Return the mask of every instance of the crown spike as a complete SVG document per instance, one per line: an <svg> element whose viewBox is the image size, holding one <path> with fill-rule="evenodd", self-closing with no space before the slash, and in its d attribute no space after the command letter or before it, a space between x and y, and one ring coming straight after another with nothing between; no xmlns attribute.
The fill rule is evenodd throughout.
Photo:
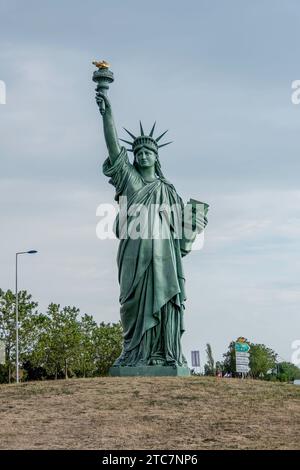
<svg viewBox="0 0 300 470"><path fill-rule="evenodd" d="M122 128L134 139L136 139L136 136L135 136L129 131L124 127Z"/></svg>
<svg viewBox="0 0 300 470"><path fill-rule="evenodd" d="M158 148L160 148L170 144L174 142L172 141L165 143L158 146Z"/></svg>
<svg viewBox="0 0 300 470"><path fill-rule="evenodd" d="M149 135L151 138L153 135L153 133L156 125L156 121L155 121Z"/></svg>
<svg viewBox="0 0 300 470"><path fill-rule="evenodd" d="M140 122L140 128L141 136L144 136L144 132L141 121Z"/></svg>
<svg viewBox="0 0 300 470"><path fill-rule="evenodd" d="M119 138L120 141L121 139L121 141L126 143L130 145L132 145L132 142L130 142L126 140Z"/></svg>
<svg viewBox="0 0 300 470"><path fill-rule="evenodd" d="M167 129L166 131L157 138L156 137L156 142L158 142L168 131Z"/></svg>

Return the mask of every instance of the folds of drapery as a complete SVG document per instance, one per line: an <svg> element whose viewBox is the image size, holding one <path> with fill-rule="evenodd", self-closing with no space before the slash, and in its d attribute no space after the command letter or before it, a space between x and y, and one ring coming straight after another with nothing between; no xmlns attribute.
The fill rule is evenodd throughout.
<svg viewBox="0 0 300 470"><path fill-rule="evenodd" d="M180 321L179 330L183 331L182 315L184 302L186 298L184 285L185 281L182 264L179 239L175 237L169 225L169 221L158 212L154 212L154 218L149 219L153 225L155 221L155 217L159 217L164 230L169 236L165 238L121 238L117 258L119 273L121 313L121 318L124 331L124 343L127 352L137 348L146 332L153 328L157 328L161 321L161 313L167 304L179 315ZM118 158L112 165L107 158L103 166L103 173L110 177L110 182L116 187L117 199L122 195L128 196L127 205L127 211L135 204L142 205L150 210L152 206L159 207L162 203L171 205L176 204L182 207L182 200L177 194L173 186L160 179L145 185L134 167L129 162L123 148ZM134 216L128 215L127 220L128 228ZM121 231L118 218L116 222L117 232Z"/></svg>
<svg viewBox="0 0 300 470"><path fill-rule="evenodd" d="M157 314L171 299L174 307L180 309L185 299L184 278L180 249L180 240L175 238L171 232L167 238L133 239L129 237L120 240L117 260L119 272L121 314L122 323L124 327L124 338L131 341L127 345L127 349L133 349L139 344L144 333L158 324L159 320ZM136 193L131 203L142 204L146 207L153 205L158 207L161 201L173 203L174 194L170 190L168 186L159 180L149 184ZM162 219L160 224L168 224L168 220ZM171 230L167 225L164 230ZM161 217L157 212L156 216Z"/></svg>

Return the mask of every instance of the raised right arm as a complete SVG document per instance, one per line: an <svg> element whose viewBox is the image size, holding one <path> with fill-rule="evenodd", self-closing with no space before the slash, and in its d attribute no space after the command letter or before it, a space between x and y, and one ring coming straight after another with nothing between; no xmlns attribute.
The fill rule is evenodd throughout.
<svg viewBox="0 0 300 470"><path fill-rule="evenodd" d="M114 163L120 153L121 149L114 121L112 112L111 105L107 96L100 92L96 92L96 101L100 109L103 119L103 125L105 140L109 155L109 158L112 164ZM105 106L104 111L101 104L104 100Z"/></svg>

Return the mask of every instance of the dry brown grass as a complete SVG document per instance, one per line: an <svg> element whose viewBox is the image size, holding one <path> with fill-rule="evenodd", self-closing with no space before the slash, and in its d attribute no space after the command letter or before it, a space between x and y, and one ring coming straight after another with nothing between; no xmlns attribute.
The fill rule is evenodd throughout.
<svg viewBox="0 0 300 470"><path fill-rule="evenodd" d="M188 378L107 378L85 379L51 382L35 382L18 385L0 385L0 449L183 449L187 450L206 449L300 449L300 387L290 385L247 380L223 379L192 377Z"/></svg>

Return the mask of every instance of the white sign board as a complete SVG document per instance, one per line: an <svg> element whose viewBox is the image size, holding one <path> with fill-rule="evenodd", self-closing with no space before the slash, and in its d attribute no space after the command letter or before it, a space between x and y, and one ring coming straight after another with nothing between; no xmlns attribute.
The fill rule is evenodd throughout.
<svg viewBox="0 0 300 470"><path fill-rule="evenodd" d="M249 358L237 358L236 360L236 364L247 365L249 365Z"/></svg>
<svg viewBox="0 0 300 470"><path fill-rule="evenodd" d="M236 372L243 373L248 373L250 370L249 365L236 364Z"/></svg>
<svg viewBox="0 0 300 470"><path fill-rule="evenodd" d="M249 364L250 358L250 352L249 354L250 347L246 342L240 343L242 342L237 342L235 343L236 365L236 372L241 373L248 373L250 370Z"/></svg>
<svg viewBox="0 0 300 470"><path fill-rule="evenodd" d="M240 352L236 351L236 358L250 358L250 353L246 352Z"/></svg>
<svg viewBox="0 0 300 470"><path fill-rule="evenodd" d="M0 364L5 364L5 345L4 341L0 340Z"/></svg>

